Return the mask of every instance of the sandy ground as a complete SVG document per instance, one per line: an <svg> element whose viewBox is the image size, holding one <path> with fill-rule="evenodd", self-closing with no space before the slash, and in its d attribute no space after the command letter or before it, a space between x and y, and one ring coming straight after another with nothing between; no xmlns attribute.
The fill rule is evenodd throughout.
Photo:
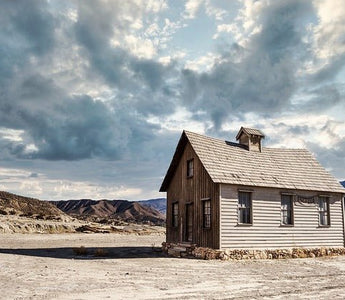
<svg viewBox="0 0 345 300"><path fill-rule="evenodd" d="M345 299L345 257L279 260L233 261L208 261L193 259L168 258L151 246L159 246L165 237L161 235L147 235L143 236L111 234L78 234L0 234L0 299ZM77 256L72 248L84 246L89 253L85 256ZM107 257L97 257L93 255L100 247Z"/></svg>

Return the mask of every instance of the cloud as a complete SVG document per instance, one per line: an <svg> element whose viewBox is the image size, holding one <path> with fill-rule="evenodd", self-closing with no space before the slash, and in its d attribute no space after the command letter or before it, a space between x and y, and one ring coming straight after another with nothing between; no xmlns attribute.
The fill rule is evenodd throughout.
<svg viewBox="0 0 345 300"><path fill-rule="evenodd" d="M132 195L153 195L169 163L182 129L188 129L232 140L240 125L257 126L267 134L266 145L286 147L310 145L321 158L325 149L329 149L328 165L340 174L337 165L342 160L336 157L343 151L344 128L336 122L343 122L344 94L343 73L345 60L344 35L344 10L340 2L291 0L226 2L206 0L188 1L184 6L159 0L144 1L80 1L61 3L46 1L27 1L19 6L17 1L5 1L0 12L0 164L10 169L24 171L5 183L12 187L23 179L23 187L44 195L48 189L53 198L84 189L97 196L96 185L102 186L98 193ZM190 25L206 49L200 49L186 40L192 30L180 30ZM211 31L216 28L215 39L206 40L198 27L204 20ZM54 184L60 187L59 191L53 191Z"/></svg>
<svg viewBox="0 0 345 300"><path fill-rule="evenodd" d="M195 18L198 11L203 2L203 0L188 0L185 4L184 18L189 19L193 19Z"/></svg>
<svg viewBox="0 0 345 300"><path fill-rule="evenodd" d="M308 148L314 153L315 153L316 157L324 167L336 177L340 180L345 180L344 172L345 158L344 154L345 150L345 138L341 138L332 148L323 147L316 143L307 143Z"/></svg>
<svg viewBox="0 0 345 300"><path fill-rule="evenodd" d="M175 92L172 85L165 82L175 76L173 63L166 65L161 64L151 59L146 59L129 52L118 46L114 47L111 42L112 38L130 34L129 25L149 11L158 11L164 8L164 3L151 1L148 8L144 2L130 5L123 5L118 2L97 2L83 1L78 4L75 16L71 19L62 14L57 14L53 17L46 2L41 6L32 5L28 10L28 15L19 21L19 10L12 4L7 7L7 25L10 29L0 36L7 42L11 40L8 34L18 37L25 35L24 46L6 43L3 49L4 55L8 60L0 60L1 70L5 70L9 60L13 60L22 64L21 69L7 75L0 83L1 100L0 105L0 126L6 129L1 139L3 155L12 155L19 158L57 160L76 160L96 157L117 160L127 156L135 156L144 143L154 138L158 125L151 124L144 119L149 115L163 115L175 111L172 99ZM102 99L100 91L96 91L95 81L108 94L107 99ZM17 130L20 134L17 140L8 138L10 131ZM30 59L30 54L23 50L28 44L34 57ZM74 60L68 59L67 48ZM26 26L33 25L32 29L24 30ZM70 41L78 46L67 46ZM45 48L36 49L35 43ZM69 73L74 71L74 64L76 65L74 76ZM42 31L34 26L45 27ZM37 24L28 24L34 20Z"/></svg>
<svg viewBox="0 0 345 300"><path fill-rule="evenodd" d="M292 98L299 89L298 80L298 72L300 65L304 63L308 52L304 39L307 31L305 26L300 26L304 23L304 18L314 12L312 5L308 1L275 1L256 10L260 14L255 16L254 23L248 27L260 27L260 29L250 36L245 46L234 44L229 50L223 49L222 58L215 62L211 71L199 74L189 70L182 71L184 86L183 92L185 104L192 110L199 109L206 112L214 123L215 127L219 129L222 124L234 113L238 114L248 112L255 112L259 114L275 114L289 109Z"/></svg>

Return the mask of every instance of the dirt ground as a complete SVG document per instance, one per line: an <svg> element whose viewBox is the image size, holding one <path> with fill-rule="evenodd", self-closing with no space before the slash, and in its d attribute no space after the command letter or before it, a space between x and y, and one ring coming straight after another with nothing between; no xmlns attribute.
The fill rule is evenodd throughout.
<svg viewBox="0 0 345 300"><path fill-rule="evenodd" d="M345 257L278 260L234 261L208 261L193 259L166 258L161 252L155 251L164 239L162 235L155 235L79 234L73 234L0 234L0 299L345 299ZM84 246L87 253L83 256L75 255L80 246ZM96 257L96 253L105 257Z"/></svg>

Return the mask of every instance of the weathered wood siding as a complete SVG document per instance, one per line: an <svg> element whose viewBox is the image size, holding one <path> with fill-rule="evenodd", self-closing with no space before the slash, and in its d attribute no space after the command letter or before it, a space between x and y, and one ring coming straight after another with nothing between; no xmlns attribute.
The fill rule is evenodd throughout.
<svg viewBox="0 0 345 300"><path fill-rule="evenodd" d="M186 205L190 204L193 211L193 235L192 242L199 246L215 248L219 248L219 188L218 184L214 184L189 143L187 143L177 168L173 177L167 190L167 234L166 236L167 242L184 242L186 235ZM211 201L211 229L203 229L202 200L209 197ZM175 201L179 203L179 223L177 228L172 227L172 205ZM187 178L187 160L194 159L194 174L192 178Z"/></svg>
<svg viewBox="0 0 345 300"><path fill-rule="evenodd" d="M319 227L318 206L310 204L304 206L294 202L294 226L281 226L281 192L287 192L282 190L270 188L253 188L252 196L253 222L251 226L238 225L238 186L222 184L220 189L221 215L221 241L220 248L270 248L293 247L317 247L321 246L334 247L343 247L344 245L342 206L342 198L341 194L332 194L330 200L330 211L331 227ZM302 191L294 192L304 196L314 196L319 194L316 192Z"/></svg>

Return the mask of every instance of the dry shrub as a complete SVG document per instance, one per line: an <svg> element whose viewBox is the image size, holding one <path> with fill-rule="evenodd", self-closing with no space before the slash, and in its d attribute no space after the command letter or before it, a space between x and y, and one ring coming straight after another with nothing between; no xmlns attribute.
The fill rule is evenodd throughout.
<svg viewBox="0 0 345 300"><path fill-rule="evenodd" d="M83 246L82 246L78 248L74 248L73 251L76 255L81 255L79 256L83 255L87 255L88 253L87 249Z"/></svg>
<svg viewBox="0 0 345 300"><path fill-rule="evenodd" d="M105 250L101 248L99 248L95 250L94 255L96 257L103 257L108 256L108 252Z"/></svg>

